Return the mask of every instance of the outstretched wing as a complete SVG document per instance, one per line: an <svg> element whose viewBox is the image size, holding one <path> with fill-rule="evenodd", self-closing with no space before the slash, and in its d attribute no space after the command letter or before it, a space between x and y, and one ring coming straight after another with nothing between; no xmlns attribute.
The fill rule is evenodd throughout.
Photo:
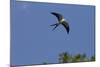
<svg viewBox="0 0 100 67"><path fill-rule="evenodd" d="M65 20L62 24L66 30L67 32L68 34L70 29L69 26L69 25Z"/></svg>
<svg viewBox="0 0 100 67"><path fill-rule="evenodd" d="M62 20L63 18L64 17L60 14L55 12L51 12L51 14L55 15L57 17L58 21Z"/></svg>

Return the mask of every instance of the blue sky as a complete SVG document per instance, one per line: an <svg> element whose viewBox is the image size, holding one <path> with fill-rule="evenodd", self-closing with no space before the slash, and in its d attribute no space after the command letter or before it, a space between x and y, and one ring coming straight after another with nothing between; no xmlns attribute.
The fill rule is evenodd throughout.
<svg viewBox="0 0 100 67"><path fill-rule="evenodd" d="M83 54L84 53L89 57L90 57L95 54L94 41L94 29L95 15L94 6L84 6L80 5L56 4L43 3L31 2L18 2L14 3L11 3L11 41L11 64L15 65L19 65L26 64L24 65L31 64L42 64L43 62L54 63L58 63L58 55L63 52L67 52L73 55L79 53ZM51 12L57 12L63 15L64 17L68 22L70 26L70 31L68 35L67 33L63 26L61 26L57 27L53 32L52 29L54 28L49 25L57 23L57 21L56 17L51 14Z"/></svg>

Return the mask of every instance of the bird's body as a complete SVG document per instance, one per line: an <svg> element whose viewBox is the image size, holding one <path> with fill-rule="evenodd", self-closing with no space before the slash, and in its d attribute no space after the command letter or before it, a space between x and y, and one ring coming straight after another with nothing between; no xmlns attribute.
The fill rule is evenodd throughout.
<svg viewBox="0 0 100 67"><path fill-rule="evenodd" d="M53 29L53 30L61 24L63 25L67 32L68 34L69 32L69 25L67 21L66 23L66 21L62 15L58 13L53 12L50 14L52 14L57 17L58 21L59 22L50 26L55 26Z"/></svg>
<svg viewBox="0 0 100 67"><path fill-rule="evenodd" d="M63 23L61 22L65 21L64 17L61 21L60 19L60 23Z"/></svg>

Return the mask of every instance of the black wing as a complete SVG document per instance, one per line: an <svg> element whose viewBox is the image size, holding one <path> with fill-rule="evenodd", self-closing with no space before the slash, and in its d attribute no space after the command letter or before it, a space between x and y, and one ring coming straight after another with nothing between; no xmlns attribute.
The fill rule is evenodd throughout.
<svg viewBox="0 0 100 67"><path fill-rule="evenodd" d="M69 35L69 29L70 31L69 24L68 23L64 21L62 24L66 30Z"/></svg>
<svg viewBox="0 0 100 67"><path fill-rule="evenodd" d="M51 14L55 15L57 17L58 21L62 20L63 18L64 17L60 14L55 12L51 12Z"/></svg>

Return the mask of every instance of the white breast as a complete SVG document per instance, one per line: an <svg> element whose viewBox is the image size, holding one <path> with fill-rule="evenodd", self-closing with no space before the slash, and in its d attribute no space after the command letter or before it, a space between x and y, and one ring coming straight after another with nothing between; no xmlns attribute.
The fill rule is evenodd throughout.
<svg viewBox="0 0 100 67"><path fill-rule="evenodd" d="M63 23L61 22L65 21L64 17L60 22Z"/></svg>

